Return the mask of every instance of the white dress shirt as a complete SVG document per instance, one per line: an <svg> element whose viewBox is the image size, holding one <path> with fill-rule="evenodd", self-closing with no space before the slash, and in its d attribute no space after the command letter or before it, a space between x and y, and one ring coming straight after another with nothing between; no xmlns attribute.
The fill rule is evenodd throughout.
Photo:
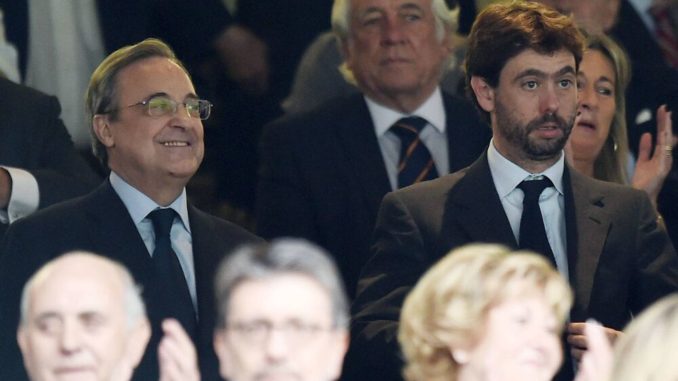
<svg viewBox="0 0 678 381"><path fill-rule="evenodd" d="M177 255L186 280L195 311L197 312L197 307L195 271L192 248L192 236L188 216L186 192L184 188L180 196L167 207L174 210L180 218L174 220L170 233L170 238L173 249ZM112 170L109 179L112 186L126 207L151 257L155 247L155 234L152 221L146 216L152 211L161 207L147 196L126 182Z"/></svg>
<svg viewBox="0 0 678 381"><path fill-rule="evenodd" d="M420 139L430 152L439 175L447 174L449 170L449 161L446 128L446 115L441 92L438 87L434 92L420 107L410 114L404 114L398 111L388 108L365 96L366 103L372 119L373 124L392 190L396 190L398 182L398 168L401 146L400 139L390 129L399 119L411 116L417 116L425 119L429 124L419 133Z"/></svg>
<svg viewBox="0 0 678 381"><path fill-rule="evenodd" d="M523 180L546 177L553 183L553 187L546 188L539 198L539 202L547 238L552 249L559 272L568 280L568 269L564 204L563 177L565 161L562 154L557 162L542 173L531 174L501 155L496 149L493 139L488 149L488 161L494 184L511 227L515 240L519 242L520 223L522 215L524 194L522 190L517 187Z"/></svg>

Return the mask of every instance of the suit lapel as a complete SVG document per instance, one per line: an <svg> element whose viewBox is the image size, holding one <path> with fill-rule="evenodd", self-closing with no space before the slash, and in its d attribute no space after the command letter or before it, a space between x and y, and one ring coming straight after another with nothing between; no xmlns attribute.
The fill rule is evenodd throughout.
<svg viewBox="0 0 678 381"><path fill-rule="evenodd" d="M467 169L465 174L451 190L449 195L443 220L445 225L449 219L451 224L448 229L459 229L465 232L468 242L487 242L500 243L513 248L518 247L494 185L487 160L487 155L483 154L478 160Z"/></svg>
<svg viewBox="0 0 678 381"><path fill-rule="evenodd" d="M344 119L336 122L334 129L338 135L338 140L343 148L348 168L357 178L357 186L362 187L366 198L366 207L373 209L372 214L376 216L377 208L380 204L383 197L391 188L386 169L370 115L362 95L352 96L344 109L348 110Z"/></svg>
<svg viewBox="0 0 678 381"><path fill-rule="evenodd" d="M589 303L599 260L607 237L611 221L605 210L605 202L604 195L599 192L591 180L576 172L567 168L565 178L570 180L571 189L567 189L565 201L566 209L566 222L570 281L575 291L576 303L571 317L578 320L587 318L586 313Z"/></svg>

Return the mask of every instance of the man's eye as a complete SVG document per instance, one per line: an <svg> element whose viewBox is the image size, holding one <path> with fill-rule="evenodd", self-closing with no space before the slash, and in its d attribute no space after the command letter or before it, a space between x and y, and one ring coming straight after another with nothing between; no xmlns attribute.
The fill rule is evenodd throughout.
<svg viewBox="0 0 678 381"><path fill-rule="evenodd" d="M404 14L404 19L411 22L420 20L421 18L422 17L418 14L406 14L405 16Z"/></svg>
<svg viewBox="0 0 678 381"><path fill-rule="evenodd" d="M535 81L526 81L523 85L524 88L530 90L536 89L538 87L538 83Z"/></svg>
<svg viewBox="0 0 678 381"><path fill-rule="evenodd" d="M568 79L564 79L559 81L559 86L564 89L572 87L574 82L572 80Z"/></svg>
<svg viewBox="0 0 678 381"><path fill-rule="evenodd" d="M172 102L170 100L166 99L153 99L149 101L149 107L151 110L158 111L171 111L173 108Z"/></svg>
<svg viewBox="0 0 678 381"><path fill-rule="evenodd" d="M36 326L39 331L46 334L56 334L61 330L62 324L61 320L57 318L53 317L51 318L40 319L36 322Z"/></svg>

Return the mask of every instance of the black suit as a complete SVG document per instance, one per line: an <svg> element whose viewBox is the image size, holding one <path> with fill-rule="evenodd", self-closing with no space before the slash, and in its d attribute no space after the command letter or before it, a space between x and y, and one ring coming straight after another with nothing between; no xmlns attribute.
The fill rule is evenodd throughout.
<svg viewBox="0 0 678 381"><path fill-rule="evenodd" d="M380 375L379 380L399 380L397 372L402 365L396 355L398 350L395 336L400 309L405 296L425 271L452 249L471 242L501 243L516 250L517 245L492 179L486 155L467 169L439 179L390 193L383 199L375 234L375 255L366 266L362 275L358 297L354 305L354 336L351 359L361 358L362 364L374 364L371 371ZM575 302L571 315L572 321L582 321L591 316L607 327L621 330L631 317L662 296L678 289L678 258L665 232L658 227L654 210L646 194L634 189L591 179L566 168L563 177L568 265L571 283L575 293Z"/></svg>
<svg viewBox="0 0 678 381"><path fill-rule="evenodd" d="M283 236L298 236L314 241L329 250L337 260L350 295L353 295L360 270L369 257L369 245L380 201L391 187L369 111L362 95L357 94L338 100L333 100L306 114L288 116L266 127L260 149L262 165L259 178L257 214L258 233L267 238ZM489 142L490 129L479 122L475 109L460 100L444 93L443 97L447 119L447 133L450 171L455 171L471 163Z"/></svg>
<svg viewBox="0 0 678 381"><path fill-rule="evenodd" d="M27 87L18 85L0 77L0 152L0 165L24 169L33 175L38 183L40 209L60 201L85 194L94 188L101 180L76 151L65 127L60 118L60 106L56 98L49 96ZM0 236L8 226L0 223Z"/></svg>
<svg viewBox="0 0 678 381"><path fill-rule="evenodd" d="M158 380L157 347L159 340L157 328L162 317L158 316L156 302L148 296L156 285L149 284L151 257L124 205L107 180L98 188L87 196L59 204L35 214L12 225L8 231L0 255L0 277L3 281L3 286L0 290L0 351L0 380L25 380L15 338L19 307L20 292L26 280L44 263L67 251L78 249L92 251L119 261L129 269L137 282L146 290L144 297L149 317L154 328L154 333L143 360L135 375L134 380ZM259 240L255 236L227 222L207 214L189 205L189 219L191 227L199 319L196 343L203 379L212 380L218 377L216 357L212 349L212 339L215 317L213 283L214 274L221 259L238 245Z"/></svg>

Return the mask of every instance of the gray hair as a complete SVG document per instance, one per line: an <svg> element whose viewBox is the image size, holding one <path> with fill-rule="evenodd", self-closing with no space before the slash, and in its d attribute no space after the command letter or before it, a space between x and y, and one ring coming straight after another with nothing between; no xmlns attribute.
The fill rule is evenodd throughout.
<svg viewBox="0 0 678 381"><path fill-rule="evenodd" d="M435 19L436 35L439 41L442 41L446 33L451 35L457 31L460 8L457 4L454 9L450 9L444 0L431 0L431 8ZM332 29L338 41L339 45L343 47L349 38L351 33L350 20L351 9L350 4L351 0L334 0L331 17ZM355 79L351 71L344 62L339 68L346 81L352 84L356 83ZM446 62L447 65L451 62L451 58Z"/></svg>
<svg viewBox="0 0 678 381"><path fill-rule="evenodd" d="M335 264L326 251L315 245L301 239L280 239L267 244L248 245L238 249L221 263L215 281L215 288L218 316L217 325L224 328L227 323L228 310L232 292L240 284L245 281L269 278L277 275L290 273L304 275L310 277L322 286L328 294L331 300L333 320L335 327L346 329L349 323L349 306L344 287Z"/></svg>
<svg viewBox="0 0 678 381"><path fill-rule="evenodd" d="M103 261L112 268L118 276L123 288L123 301L127 319L127 324L130 329L136 326L140 320L146 317L146 312L145 305L141 296L141 290L135 283L132 276L125 266L109 258L89 252L83 251L73 251L64 254L48 262L29 278L22 291L20 309L20 325L25 326L28 322L28 312L31 302L32 292L36 285L50 275L53 271L58 262L64 259L74 257L86 257Z"/></svg>
<svg viewBox="0 0 678 381"><path fill-rule="evenodd" d="M190 78L190 75L186 69L169 46L164 42L155 38L148 38L138 43L123 47L115 51L105 58L95 70L91 76L85 97L87 123L93 124L93 117L98 114L108 114L113 122L117 119L118 100L117 77L120 71L129 66L142 60L155 57L167 58L182 68ZM103 166L107 168L107 155L106 148L98 139L93 128L90 128L93 154L101 161Z"/></svg>

